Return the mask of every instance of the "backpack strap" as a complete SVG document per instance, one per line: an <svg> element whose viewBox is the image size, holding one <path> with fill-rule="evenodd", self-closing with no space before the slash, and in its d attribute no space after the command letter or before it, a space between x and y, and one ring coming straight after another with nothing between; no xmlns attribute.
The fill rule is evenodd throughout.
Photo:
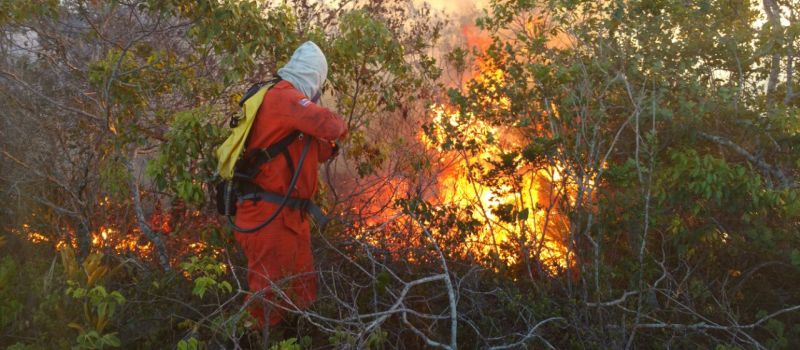
<svg viewBox="0 0 800 350"><path fill-rule="evenodd" d="M278 76L266 82L258 82L251 85L242 97L238 103L240 107L244 107L244 105L252 96L256 94L265 86L269 85L267 89L270 90L278 83L283 79ZM230 118L229 127L231 128L236 128L241 120L241 117L235 116Z"/></svg>
<svg viewBox="0 0 800 350"><path fill-rule="evenodd" d="M294 173L294 163L288 151L288 146L302 135L299 131L295 130L275 143L265 148L252 149L246 153L241 161L243 166L242 169L237 169L234 176L249 180L255 178L260 171L261 166L279 155L283 155L286 160L291 173Z"/></svg>
<svg viewBox="0 0 800 350"><path fill-rule="evenodd" d="M280 154L284 156L291 174L294 174L294 163L288 150L288 146L297 139L301 137L300 131L295 130L275 143L265 148L254 149L246 152L238 163L234 172L234 178L246 180L252 180L259 174L261 165L272 160ZM269 85L268 89L271 89L282 80L281 76L277 76L269 81L255 83L248 89L240 100L238 105L243 106L245 102L259 91L265 86Z"/></svg>
<svg viewBox="0 0 800 350"><path fill-rule="evenodd" d="M270 224L279 214L282 210L290 201L290 194L294 191L299 175L299 169L293 173L291 180L289 184L287 194L282 197L276 210L266 219L262 223L250 228L243 228L238 226L234 223L233 216L228 215L228 221L232 228L240 233L256 233L262 228ZM298 168L302 167L302 165L308 153L312 139L310 138L306 138L298 162ZM231 212L228 207L225 210L226 215ZM230 205L231 201L225 201L226 205ZM302 205L302 203L296 202L295 203Z"/></svg>
<svg viewBox="0 0 800 350"><path fill-rule="evenodd" d="M245 102L251 97L257 93L263 86L267 85L271 85L270 89L275 85L283 79L278 76L266 82L258 82L252 85L245 93L239 102L239 107L243 107Z"/></svg>

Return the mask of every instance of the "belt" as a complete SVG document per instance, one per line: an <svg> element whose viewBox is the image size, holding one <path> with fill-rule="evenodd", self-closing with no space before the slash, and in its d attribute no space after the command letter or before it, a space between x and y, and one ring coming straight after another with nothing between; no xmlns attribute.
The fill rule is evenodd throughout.
<svg viewBox="0 0 800 350"><path fill-rule="evenodd" d="M305 211L313 217L315 221L320 227L324 227L330 219L324 214L319 206L309 199L289 197L286 202L286 206ZM276 193L261 191L263 192L255 192L246 194L239 196L239 200L253 200L255 201L260 200L271 203L280 204L284 200L284 196Z"/></svg>

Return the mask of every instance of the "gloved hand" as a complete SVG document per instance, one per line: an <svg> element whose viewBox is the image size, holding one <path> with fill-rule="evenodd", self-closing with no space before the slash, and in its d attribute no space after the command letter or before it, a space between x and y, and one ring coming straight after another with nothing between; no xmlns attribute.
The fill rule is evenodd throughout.
<svg viewBox="0 0 800 350"><path fill-rule="evenodd" d="M330 141L330 144L332 148L332 154L330 158L331 160L339 155L340 147L337 141Z"/></svg>

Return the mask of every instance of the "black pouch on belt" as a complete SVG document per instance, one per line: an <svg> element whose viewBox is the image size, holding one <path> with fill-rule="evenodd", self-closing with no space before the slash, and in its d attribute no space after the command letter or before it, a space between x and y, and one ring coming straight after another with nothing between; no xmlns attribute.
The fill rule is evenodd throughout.
<svg viewBox="0 0 800 350"><path fill-rule="evenodd" d="M237 192L231 180L225 180L216 184L215 191L215 197L217 210L220 215L231 216L235 216L236 212L236 206L238 198Z"/></svg>

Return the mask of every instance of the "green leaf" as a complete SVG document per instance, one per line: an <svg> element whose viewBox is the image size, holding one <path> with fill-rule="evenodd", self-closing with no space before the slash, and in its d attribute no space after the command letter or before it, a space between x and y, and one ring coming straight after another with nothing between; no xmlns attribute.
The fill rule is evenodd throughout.
<svg viewBox="0 0 800 350"><path fill-rule="evenodd" d="M103 343L112 347L120 347L121 343L120 339L116 336L116 332L112 333L110 333L103 336Z"/></svg>
<svg viewBox="0 0 800 350"><path fill-rule="evenodd" d="M790 254L790 258L791 264L798 268L800 268L800 251L796 248L792 250Z"/></svg>

